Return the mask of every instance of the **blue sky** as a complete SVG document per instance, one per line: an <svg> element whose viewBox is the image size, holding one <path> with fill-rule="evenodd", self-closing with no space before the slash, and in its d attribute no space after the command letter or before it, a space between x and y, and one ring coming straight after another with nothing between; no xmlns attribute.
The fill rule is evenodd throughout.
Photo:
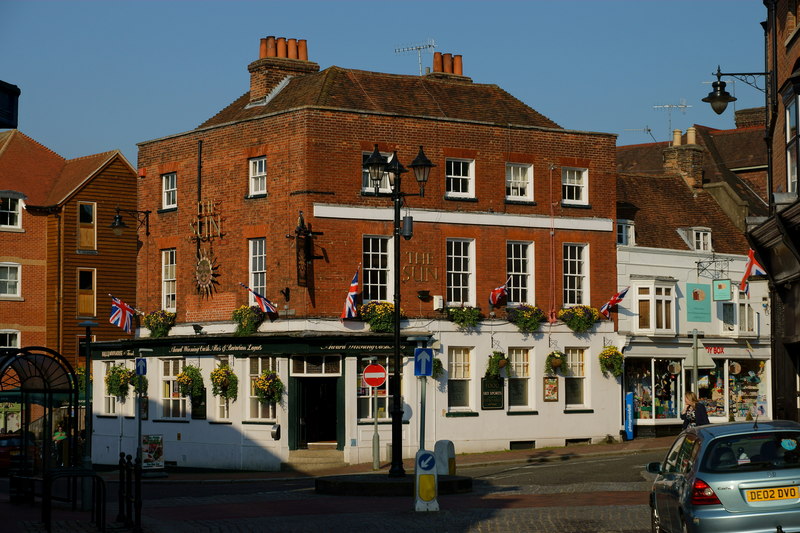
<svg viewBox="0 0 800 533"><path fill-rule="evenodd" d="M725 72L763 72L763 21L767 11L759 0L693 0L429 1L317 2L292 0L270 1L76 1L0 0L0 79L21 87L19 129L63 156L70 158L119 148L136 167L136 143L190 130L248 90L247 65L258 57L259 38L271 35L308 40L309 59L321 65L415 75L420 71L416 53L394 53L397 48L435 40L437 51L463 55L464 73L478 83L496 84L567 129L618 133L618 145L652 142L645 128L659 141L670 139L670 127L684 129L696 123L725 130L734 126L732 109L718 117L700 99L708 93L718 63ZM737 81L727 87L740 99L735 104L740 109L764 105L763 93ZM423 67L432 65L432 54L422 54ZM684 103L689 109L653 108Z"/></svg>

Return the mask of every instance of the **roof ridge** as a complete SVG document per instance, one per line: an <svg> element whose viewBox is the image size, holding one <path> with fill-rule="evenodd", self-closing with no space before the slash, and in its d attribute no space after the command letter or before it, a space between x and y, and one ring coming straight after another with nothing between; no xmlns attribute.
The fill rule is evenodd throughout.
<svg viewBox="0 0 800 533"><path fill-rule="evenodd" d="M67 160L64 157L50 148L27 135L20 130L16 129L12 131L15 131L25 139L29 141L56 156L64 162Z"/></svg>
<svg viewBox="0 0 800 533"><path fill-rule="evenodd" d="M117 149L113 150L102 152L96 153L69 159L65 160L67 163L95 157L104 156L109 154L113 154L120 151Z"/></svg>

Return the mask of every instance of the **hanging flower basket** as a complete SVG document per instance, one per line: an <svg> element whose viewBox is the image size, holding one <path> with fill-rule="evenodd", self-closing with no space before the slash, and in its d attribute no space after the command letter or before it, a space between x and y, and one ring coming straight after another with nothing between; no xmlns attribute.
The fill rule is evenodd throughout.
<svg viewBox="0 0 800 533"><path fill-rule="evenodd" d="M174 326L176 318L176 314L168 311L160 310L146 314L143 320L143 325L150 330L150 336L154 338L165 337L169 333L170 329Z"/></svg>
<svg viewBox="0 0 800 533"><path fill-rule="evenodd" d="M238 396L238 378L227 362L220 364L216 369L211 372L212 394L230 400L235 401Z"/></svg>
<svg viewBox="0 0 800 533"><path fill-rule="evenodd" d="M604 376L612 375L617 378L623 374L623 364L624 358L622 353L614 346L605 346L599 355L600 366Z"/></svg>
<svg viewBox="0 0 800 533"><path fill-rule="evenodd" d="M500 370L507 365L508 361L506 354L504 352L495 350L490 356L485 374L485 377L500 377Z"/></svg>
<svg viewBox="0 0 800 533"><path fill-rule="evenodd" d="M237 336L244 336L251 335L255 332L266 317L266 313L263 312L259 306L252 306L242 305L232 313L232 319L238 324L234 334Z"/></svg>
<svg viewBox="0 0 800 533"><path fill-rule="evenodd" d="M597 321L599 321L601 316L598 310L592 307L584 305L575 306L563 309L558 312L558 319L563 321L571 330L577 333L583 333L592 328Z"/></svg>
<svg viewBox="0 0 800 533"><path fill-rule="evenodd" d="M141 375L137 375L134 373L132 373L131 383L133 384L133 388L134 392L143 396L147 396L148 392L148 381L146 376Z"/></svg>
<svg viewBox="0 0 800 533"><path fill-rule="evenodd" d="M86 388L86 366L82 365L75 368L75 376L79 393L79 394L84 395ZM92 377L90 373L90 388L92 383Z"/></svg>
<svg viewBox="0 0 800 533"><path fill-rule="evenodd" d="M561 366L565 357L562 351L555 350L549 353L546 358L545 363L545 374L551 375L556 373Z"/></svg>
<svg viewBox="0 0 800 533"><path fill-rule="evenodd" d="M202 376L198 367L191 365L186 365L181 373L178 374L177 379L181 395L195 397L202 396L204 389Z"/></svg>
<svg viewBox="0 0 800 533"><path fill-rule="evenodd" d="M447 307L446 312L448 319L455 323L461 329L465 329L474 328L478 323L481 318L481 311L479 307L463 306L459 307Z"/></svg>
<svg viewBox="0 0 800 533"><path fill-rule="evenodd" d="M538 330L543 322L546 320L546 316L542 310L536 306L523 305L507 309L508 320L512 323L523 333L532 333Z"/></svg>
<svg viewBox="0 0 800 533"><path fill-rule="evenodd" d="M273 371L266 370L259 376L253 380L253 389L260 402L265 404L272 403L280 403L284 389L284 385L278 375Z"/></svg>
<svg viewBox="0 0 800 533"><path fill-rule="evenodd" d="M106 390L108 395L117 397L123 402L127 398L134 372L122 366L114 365L109 370L105 377Z"/></svg>
<svg viewBox="0 0 800 533"><path fill-rule="evenodd" d="M442 361L438 357L434 357L433 361L432 372L432 376L434 379L438 379L442 377L444 373L444 369Z"/></svg>
<svg viewBox="0 0 800 533"><path fill-rule="evenodd" d="M359 312L362 319L369 324L371 331L379 333L391 332L394 328L394 304L391 302L374 300L360 306ZM400 312L401 318L406 317L401 307Z"/></svg>

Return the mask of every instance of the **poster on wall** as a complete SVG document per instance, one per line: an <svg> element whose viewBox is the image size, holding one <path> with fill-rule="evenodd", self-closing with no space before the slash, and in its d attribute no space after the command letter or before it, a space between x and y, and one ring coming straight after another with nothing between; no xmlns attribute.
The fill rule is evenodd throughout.
<svg viewBox="0 0 800 533"><path fill-rule="evenodd" d="M163 435L142 435L142 470L164 470L164 464Z"/></svg>
<svg viewBox="0 0 800 533"><path fill-rule="evenodd" d="M686 283L687 321L692 322L711 322L711 304L712 300L710 296L711 286L707 284L700 284Z"/></svg>
<svg viewBox="0 0 800 533"><path fill-rule="evenodd" d="M558 402L558 377L544 377L543 389L544 393L544 402Z"/></svg>
<svg viewBox="0 0 800 533"><path fill-rule="evenodd" d="M732 300L731 279L718 279L713 281L713 301L728 301Z"/></svg>

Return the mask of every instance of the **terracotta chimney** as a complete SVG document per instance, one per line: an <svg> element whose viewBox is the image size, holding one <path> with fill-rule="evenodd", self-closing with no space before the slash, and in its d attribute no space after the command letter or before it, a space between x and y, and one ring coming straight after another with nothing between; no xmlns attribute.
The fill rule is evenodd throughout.
<svg viewBox="0 0 800 533"><path fill-rule="evenodd" d="M286 38L282 37L277 38L277 58L287 58L287 49Z"/></svg>
<svg viewBox="0 0 800 533"><path fill-rule="evenodd" d="M463 76L463 72L462 55L453 55L453 73L456 75Z"/></svg>
<svg viewBox="0 0 800 533"><path fill-rule="evenodd" d="M453 73L452 54L446 52L443 56L443 72L450 74Z"/></svg>
<svg viewBox="0 0 800 533"><path fill-rule="evenodd" d="M276 42L274 36L268 36L266 39L266 57L277 57Z"/></svg>
<svg viewBox="0 0 800 533"><path fill-rule="evenodd" d="M673 137L672 146L680 146L681 144L681 138L682 134L681 130L677 129L673 130Z"/></svg>
<svg viewBox="0 0 800 533"><path fill-rule="evenodd" d="M298 59L297 39L293 38L289 38L287 41L287 57L290 59Z"/></svg>
<svg viewBox="0 0 800 533"><path fill-rule="evenodd" d="M687 130L687 145L693 145L697 144L696 141L696 128L690 126Z"/></svg>
<svg viewBox="0 0 800 533"><path fill-rule="evenodd" d="M267 39L263 37L260 41L259 56L260 59L267 57Z"/></svg>
<svg viewBox="0 0 800 533"><path fill-rule="evenodd" d="M305 39L301 39L297 41L298 45L298 59L304 61L308 61L307 41Z"/></svg>
<svg viewBox="0 0 800 533"><path fill-rule="evenodd" d="M433 61L433 72L442 72L443 67L442 60L442 56L441 52L434 52Z"/></svg>
<svg viewBox="0 0 800 533"><path fill-rule="evenodd" d="M260 102L266 102L266 97L287 78L319 72L319 64L308 61L307 42L304 40L277 38L270 36L260 40L259 49L259 58L247 66L250 73L250 102L254 104ZM286 57L291 53L292 57Z"/></svg>

